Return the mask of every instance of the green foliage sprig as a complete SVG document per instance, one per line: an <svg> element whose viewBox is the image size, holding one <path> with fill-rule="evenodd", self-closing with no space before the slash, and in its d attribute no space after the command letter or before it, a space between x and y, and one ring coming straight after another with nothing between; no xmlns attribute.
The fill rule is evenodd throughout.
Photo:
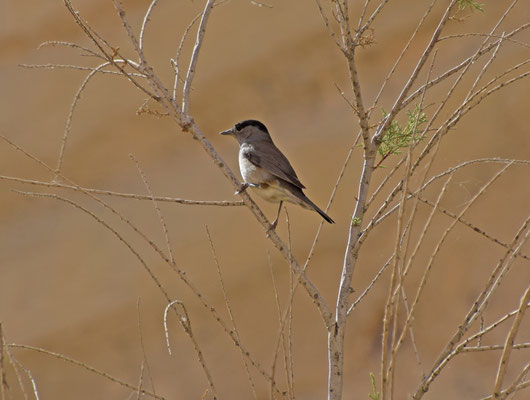
<svg viewBox="0 0 530 400"><path fill-rule="evenodd" d="M376 384L375 377L373 373L370 373L370 377L372 385L372 393L368 394L369 398L372 400L379 400L380 398L380 394L377 390Z"/></svg>
<svg viewBox="0 0 530 400"><path fill-rule="evenodd" d="M469 7L472 10L470 11L477 10L481 12L484 13L484 4L481 4L473 0L458 0L458 6L460 10L464 10Z"/></svg>
<svg viewBox="0 0 530 400"><path fill-rule="evenodd" d="M377 167L389 156L395 154L400 154L402 149L409 147L412 142L416 142L420 140L419 127L427 121L426 115L421 110L419 105L418 105L411 111L407 111L407 120L404 127L401 126L398 121L394 120L387 129L380 145L378 148L378 152L382 158L376 166ZM389 114L383 109L382 111L384 119Z"/></svg>

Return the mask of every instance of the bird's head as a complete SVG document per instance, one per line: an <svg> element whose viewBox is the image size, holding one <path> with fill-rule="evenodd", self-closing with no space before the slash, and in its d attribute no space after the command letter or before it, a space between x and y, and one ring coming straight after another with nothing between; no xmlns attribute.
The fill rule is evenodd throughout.
<svg viewBox="0 0 530 400"><path fill-rule="evenodd" d="M220 132L220 134L225 135L231 135L237 140L239 144L251 142L266 141L271 141L269 133L265 125L259 121L255 120L245 120L235 124L233 127L227 130Z"/></svg>

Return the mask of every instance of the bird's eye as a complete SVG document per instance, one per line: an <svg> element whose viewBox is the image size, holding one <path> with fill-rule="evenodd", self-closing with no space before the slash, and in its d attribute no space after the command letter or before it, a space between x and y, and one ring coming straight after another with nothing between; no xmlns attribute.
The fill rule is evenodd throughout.
<svg viewBox="0 0 530 400"><path fill-rule="evenodd" d="M239 132L240 130L241 132L241 123L240 125L239 123L235 125L235 130Z"/></svg>

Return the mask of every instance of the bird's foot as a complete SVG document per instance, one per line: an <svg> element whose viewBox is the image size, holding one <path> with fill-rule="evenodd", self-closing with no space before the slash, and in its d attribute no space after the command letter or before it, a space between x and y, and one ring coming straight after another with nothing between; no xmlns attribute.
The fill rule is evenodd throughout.
<svg viewBox="0 0 530 400"><path fill-rule="evenodd" d="M245 182L246 183L241 184L238 189L234 194L234 195L238 195L245 191L249 186L249 184Z"/></svg>
<svg viewBox="0 0 530 400"><path fill-rule="evenodd" d="M278 219L276 219L269 227L266 232L266 237L269 238L271 233L275 231L278 221Z"/></svg>
<svg viewBox="0 0 530 400"><path fill-rule="evenodd" d="M249 187L258 187L259 185L257 184L245 182L246 183L241 184L238 189L234 194L234 195L238 195L245 191Z"/></svg>

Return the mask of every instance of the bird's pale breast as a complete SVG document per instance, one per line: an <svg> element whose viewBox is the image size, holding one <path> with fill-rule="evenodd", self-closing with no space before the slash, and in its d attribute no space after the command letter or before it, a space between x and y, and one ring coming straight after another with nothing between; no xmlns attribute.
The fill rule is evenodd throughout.
<svg viewBox="0 0 530 400"><path fill-rule="evenodd" d="M241 174L245 182L258 184L269 181L275 177L272 174L266 170L253 164L248 158L244 156L244 152L240 150L239 157L239 165Z"/></svg>
<svg viewBox="0 0 530 400"><path fill-rule="evenodd" d="M289 201L298 203L298 199L279 185L278 178L268 171L252 163L248 158L244 156L244 152L240 150L239 157L239 165L241 174L245 182L256 185L256 187L251 187L252 191L254 192L264 199L271 202ZM249 151L249 146L245 146L245 151Z"/></svg>

